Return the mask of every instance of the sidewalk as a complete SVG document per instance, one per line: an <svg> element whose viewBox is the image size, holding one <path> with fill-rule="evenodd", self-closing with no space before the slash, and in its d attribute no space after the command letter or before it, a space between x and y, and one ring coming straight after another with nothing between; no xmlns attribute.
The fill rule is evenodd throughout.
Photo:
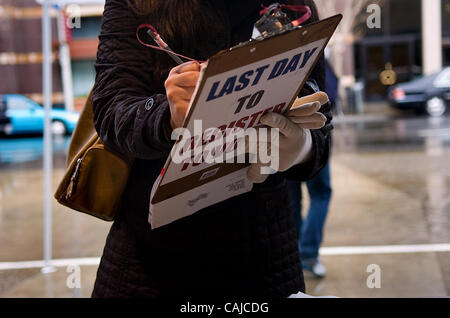
<svg viewBox="0 0 450 318"><path fill-rule="evenodd" d="M388 101L382 101L378 102L364 102L363 113L359 114L347 113L344 110L344 115L338 114L334 114L333 122L336 124L347 123L367 122L371 122L384 121L393 119L402 118L416 117L415 113L411 111L404 111L396 109L391 106Z"/></svg>
<svg viewBox="0 0 450 318"><path fill-rule="evenodd" d="M332 166L332 179L334 191L329 220L326 226L324 248L352 246L409 245L441 243L450 242L450 233L446 236L434 236L430 234L430 224L424 216L423 198L408 187L404 187L384 181L396 169L389 169L385 173L379 174L384 165L394 166L400 169L396 177L403 178L411 166L402 164L405 157L392 160L391 154L369 155L336 154ZM328 276L325 280L306 279L308 295L334 295L342 297L444 297L450 294L449 252L418 252L414 253L335 255L323 255L323 260L328 269ZM81 266L81 289L71 289L67 287L67 281L70 277L66 266L59 267L57 273L42 275L39 268L0 270L0 297L90 297L96 273L97 265ZM92 257L100 257L109 224L72 212L55 205L54 238L54 259L69 258ZM22 201L14 206L6 207L3 213L5 219L14 218L8 231L10 236L17 231L28 234L19 242L10 240L8 245L3 244L7 236L2 236L2 249L0 264L12 260L37 260L42 258L41 231L36 227L41 216L40 208L25 207L26 202ZM381 267L381 289L372 289L367 287L367 269L372 263ZM26 184L22 182L12 191L10 195L20 195L23 191L23 187L40 187L39 176L37 176ZM408 182L418 186L413 180L420 181L421 174L416 172ZM420 162L421 154L415 154L412 159ZM24 217L35 221L23 223ZM22 180L30 180L24 173ZM63 172L56 171L58 177ZM421 192L422 186L415 190ZM441 193L444 197L450 193ZM368 166L372 167L368 170L364 170ZM25 212L26 216L17 211ZM377 172L379 177L373 177Z"/></svg>
<svg viewBox="0 0 450 318"><path fill-rule="evenodd" d="M443 132L450 124L450 118L434 119L415 118L382 121L366 124L336 125L331 169L333 190L333 195L324 235L324 244L321 252L324 263L328 270L328 275L323 281L306 277L307 293L316 296L363 297L450 297L450 160L450 132ZM93 287L99 258L102 252L110 224L82 214L73 212L53 202L53 258L58 261L58 271L44 276L40 271L42 256L42 172L40 163L25 168L19 165L0 170L0 276L0 297L89 297ZM356 122L387 116L393 118L386 108L370 105L367 114L354 116ZM68 288L67 282L72 278L69 265L80 265L81 289ZM370 265L379 266L381 288L371 288L367 284ZM55 188L64 171L55 168L53 183ZM428 137L423 137L420 131L438 131ZM308 205L306 195L304 207Z"/></svg>

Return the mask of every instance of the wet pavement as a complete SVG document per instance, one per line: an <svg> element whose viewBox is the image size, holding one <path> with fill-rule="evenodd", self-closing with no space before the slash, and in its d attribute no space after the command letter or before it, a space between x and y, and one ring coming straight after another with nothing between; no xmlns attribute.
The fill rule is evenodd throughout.
<svg viewBox="0 0 450 318"><path fill-rule="evenodd" d="M450 118L398 117L370 115L366 116L350 116L336 120L331 170L332 174L333 196L326 228L322 259L329 272L325 279L307 278L307 293L314 295L333 295L344 297L450 297L450 200ZM61 261L55 273L43 275L37 265L23 262L42 260L42 137L0 139L0 297L89 297L94 282L98 258L101 254L110 224L69 210L53 203L53 258ZM62 175L68 139L55 140L55 167L53 176L54 188ZM72 275L70 263L80 263L81 288L69 288ZM380 269L380 288L368 288L371 264ZM347 247L361 247L356 253Z"/></svg>

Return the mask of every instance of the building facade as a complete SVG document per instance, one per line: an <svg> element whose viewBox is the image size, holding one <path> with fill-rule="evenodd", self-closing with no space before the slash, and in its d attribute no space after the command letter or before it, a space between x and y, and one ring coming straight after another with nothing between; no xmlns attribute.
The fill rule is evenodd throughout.
<svg viewBox="0 0 450 318"><path fill-rule="evenodd" d="M37 102L42 104L42 13L41 6L34 0L0 0L0 94L23 94ZM51 9L52 23L52 33L53 91L52 100L55 107L64 107L64 99L63 86L64 80L61 55L66 53L70 62L69 79L72 94L75 100L75 108L80 109L91 89L95 79L94 65L98 43L98 36L100 31L103 6L95 5L85 5L76 7L76 12L71 11L69 6L60 11L56 8ZM61 49L63 42L66 42L69 48L67 52ZM63 16L62 23L58 23L59 14ZM65 36L61 37L61 30Z"/></svg>
<svg viewBox="0 0 450 318"><path fill-rule="evenodd" d="M69 43L70 51L73 92L75 103L75 108L80 109L83 105L95 81L95 71L94 66L98 44L98 37L101 27L101 17L103 10L103 6L83 6L80 13L79 27L75 27L70 29L71 34ZM70 20L70 14L68 11L67 15Z"/></svg>
<svg viewBox="0 0 450 318"><path fill-rule="evenodd" d="M354 43L354 64L356 80L363 82L365 87L365 96L367 100L377 100L386 98L391 82L383 82L380 76L383 71L394 71L396 79L395 83L408 81L414 78L438 70L435 65L450 66L450 0L383 0L381 16L382 27L378 29L367 29L365 35ZM427 29L432 23L436 23L440 19L438 28L442 35L437 34L436 29ZM439 6L437 11L430 7L434 4ZM436 46L435 50L429 46ZM434 59L443 59L438 62ZM430 50L431 54L427 55Z"/></svg>
<svg viewBox="0 0 450 318"><path fill-rule="evenodd" d="M378 100L386 98L391 82L384 82L379 78L383 71L395 72L395 83L403 82L428 73L439 65L450 66L450 0L381 0L381 28L365 29L362 36L352 41L345 53L342 81L346 85L352 82L344 79L350 78L363 83L365 88L365 96L367 100ZM41 7L33 0L0 0L0 94L9 93L24 94L38 102L42 101ZM75 12L78 19L72 28L67 29L70 65L70 84L75 101L75 108L80 109L95 80L94 65L100 29L103 5L80 6L80 11ZM63 79L60 55L61 39L58 35L57 11L53 9L53 104L64 104ZM74 14L66 7L66 17L70 22ZM438 32L435 27L439 19ZM328 0L338 2L343 0Z"/></svg>
<svg viewBox="0 0 450 318"><path fill-rule="evenodd" d="M26 95L38 102L42 102L42 46L41 21L42 11L40 6L33 0L0 0L0 94L17 93ZM60 72L57 61L57 51L53 45L53 99L55 103L63 102ZM56 19L52 18L53 44L57 43L57 32Z"/></svg>

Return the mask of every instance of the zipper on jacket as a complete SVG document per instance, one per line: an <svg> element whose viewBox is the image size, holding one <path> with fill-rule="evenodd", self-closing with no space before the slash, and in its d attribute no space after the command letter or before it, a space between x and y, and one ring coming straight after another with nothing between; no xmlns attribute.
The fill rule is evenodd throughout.
<svg viewBox="0 0 450 318"><path fill-rule="evenodd" d="M70 199L73 193L75 192L76 184L79 174L80 167L82 162L82 158L79 158L77 161L74 171L71 176L69 185L68 186L66 191L65 196L66 199Z"/></svg>

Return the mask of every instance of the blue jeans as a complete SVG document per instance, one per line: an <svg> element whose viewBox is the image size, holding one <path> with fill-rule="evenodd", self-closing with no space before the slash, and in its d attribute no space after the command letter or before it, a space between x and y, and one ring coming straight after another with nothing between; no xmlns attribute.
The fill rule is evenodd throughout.
<svg viewBox="0 0 450 318"><path fill-rule="evenodd" d="M303 260L310 259L318 259L319 249L322 242L324 226L328 212L332 191L330 181L330 167L328 162L327 165L311 180L306 183L310 197L310 207L305 221L302 220L301 209L302 203L301 182L295 181L289 181L289 186L291 194L291 200L298 236L298 245Z"/></svg>

